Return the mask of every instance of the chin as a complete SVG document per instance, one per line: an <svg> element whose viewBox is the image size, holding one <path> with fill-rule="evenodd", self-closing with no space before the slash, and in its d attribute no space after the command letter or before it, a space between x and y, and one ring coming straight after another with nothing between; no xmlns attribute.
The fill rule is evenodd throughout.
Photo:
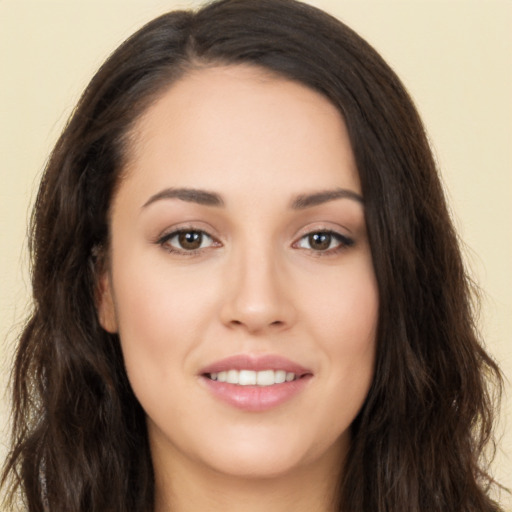
<svg viewBox="0 0 512 512"><path fill-rule="evenodd" d="M284 435L280 432L273 435L250 436L245 437L225 436L231 441L227 444L223 442L207 448L203 460L212 469L227 476L249 479L264 479L284 477L293 475L327 458L332 458L334 464L339 460L343 443L340 438L331 443L324 445L302 436L294 437L293 432L287 431Z"/></svg>
<svg viewBox="0 0 512 512"><path fill-rule="evenodd" d="M215 471L224 475L244 479L273 479L286 476L300 470L302 466L307 464L301 458L288 453L269 453L263 450L259 450L258 453L232 453L231 455L225 452L222 455L222 459L214 459L210 458L210 467Z"/></svg>

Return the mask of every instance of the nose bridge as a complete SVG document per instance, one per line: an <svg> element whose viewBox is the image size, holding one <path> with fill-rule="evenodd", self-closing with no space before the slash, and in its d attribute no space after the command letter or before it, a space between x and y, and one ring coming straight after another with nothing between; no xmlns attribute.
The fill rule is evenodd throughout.
<svg viewBox="0 0 512 512"><path fill-rule="evenodd" d="M293 308L286 289L282 266L280 262L279 253L268 240L259 240L253 239L239 246L233 250L232 259L228 270L230 274L228 280L230 284L223 311L223 321L232 325L242 325L250 331L257 331L289 325L293 318Z"/></svg>

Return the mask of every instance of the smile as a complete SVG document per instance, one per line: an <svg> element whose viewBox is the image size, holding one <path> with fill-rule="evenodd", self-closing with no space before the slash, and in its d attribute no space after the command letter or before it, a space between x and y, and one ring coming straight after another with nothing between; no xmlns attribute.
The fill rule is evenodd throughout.
<svg viewBox="0 0 512 512"><path fill-rule="evenodd" d="M302 394L312 381L313 375L312 371L288 359L278 355L258 355L240 354L223 359L209 365L201 370L199 374L202 383L211 396L227 405L246 412L264 412L286 404Z"/></svg>
<svg viewBox="0 0 512 512"><path fill-rule="evenodd" d="M214 381L222 382L226 382L230 384L235 384L241 386L260 386L262 387L294 381L298 378L296 374L292 372L288 372L284 370L274 370L270 369L266 370L258 371L244 369L242 370L230 369L230 370L207 374L207 377Z"/></svg>

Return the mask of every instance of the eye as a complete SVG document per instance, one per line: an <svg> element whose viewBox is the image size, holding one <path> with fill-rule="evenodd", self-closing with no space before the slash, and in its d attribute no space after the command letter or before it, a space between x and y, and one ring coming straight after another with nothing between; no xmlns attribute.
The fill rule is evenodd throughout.
<svg viewBox="0 0 512 512"><path fill-rule="evenodd" d="M353 240L339 233L331 231L316 231L308 234L304 236L297 242L296 246L303 249L306 249L318 252L327 252L332 251L334 252L339 249L353 245Z"/></svg>
<svg viewBox="0 0 512 512"><path fill-rule="evenodd" d="M192 252L216 245L214 239L209 235L203 231L190 229L184 229L175 231L164 236L157 242L172 252Z"/></svg>

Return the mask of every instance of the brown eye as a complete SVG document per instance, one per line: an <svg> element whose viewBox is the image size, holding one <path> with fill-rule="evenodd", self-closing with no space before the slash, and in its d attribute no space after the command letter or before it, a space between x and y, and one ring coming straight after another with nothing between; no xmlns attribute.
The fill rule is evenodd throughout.
<svg viewBox="0 0 512 512"><path fill-rule="evenodd" d="M195 250L201 247L203 239L203 233L198 231L184 231L186 232L181 232L177 235L177 239L179 247L186 250Z"/></svg>
<svg viewBox="0 0 512 512"><path fill-rule="evenodd" d="M329 233L315 233L308 235L308 242L311 249L316 250L322 251L326 250L330 248L333 236Z"/></svg>
<svg viewBox="0 0 512 512"><path fill-rule="evenodd" d="M215 242L208 234L200 230L179 230L164 236L157 242L172 252L178 252L185 253L213 246Z"/></svg>
<svg viewBox="0 0 512 512"><path fill-rule="evenodd" d="M311 251L319 252L332 253L338 249L342 249L354 245L354 240L336 232L330 231L317 231L305 235L297 242L296 247L303 249L307 249Z"/></svg>

